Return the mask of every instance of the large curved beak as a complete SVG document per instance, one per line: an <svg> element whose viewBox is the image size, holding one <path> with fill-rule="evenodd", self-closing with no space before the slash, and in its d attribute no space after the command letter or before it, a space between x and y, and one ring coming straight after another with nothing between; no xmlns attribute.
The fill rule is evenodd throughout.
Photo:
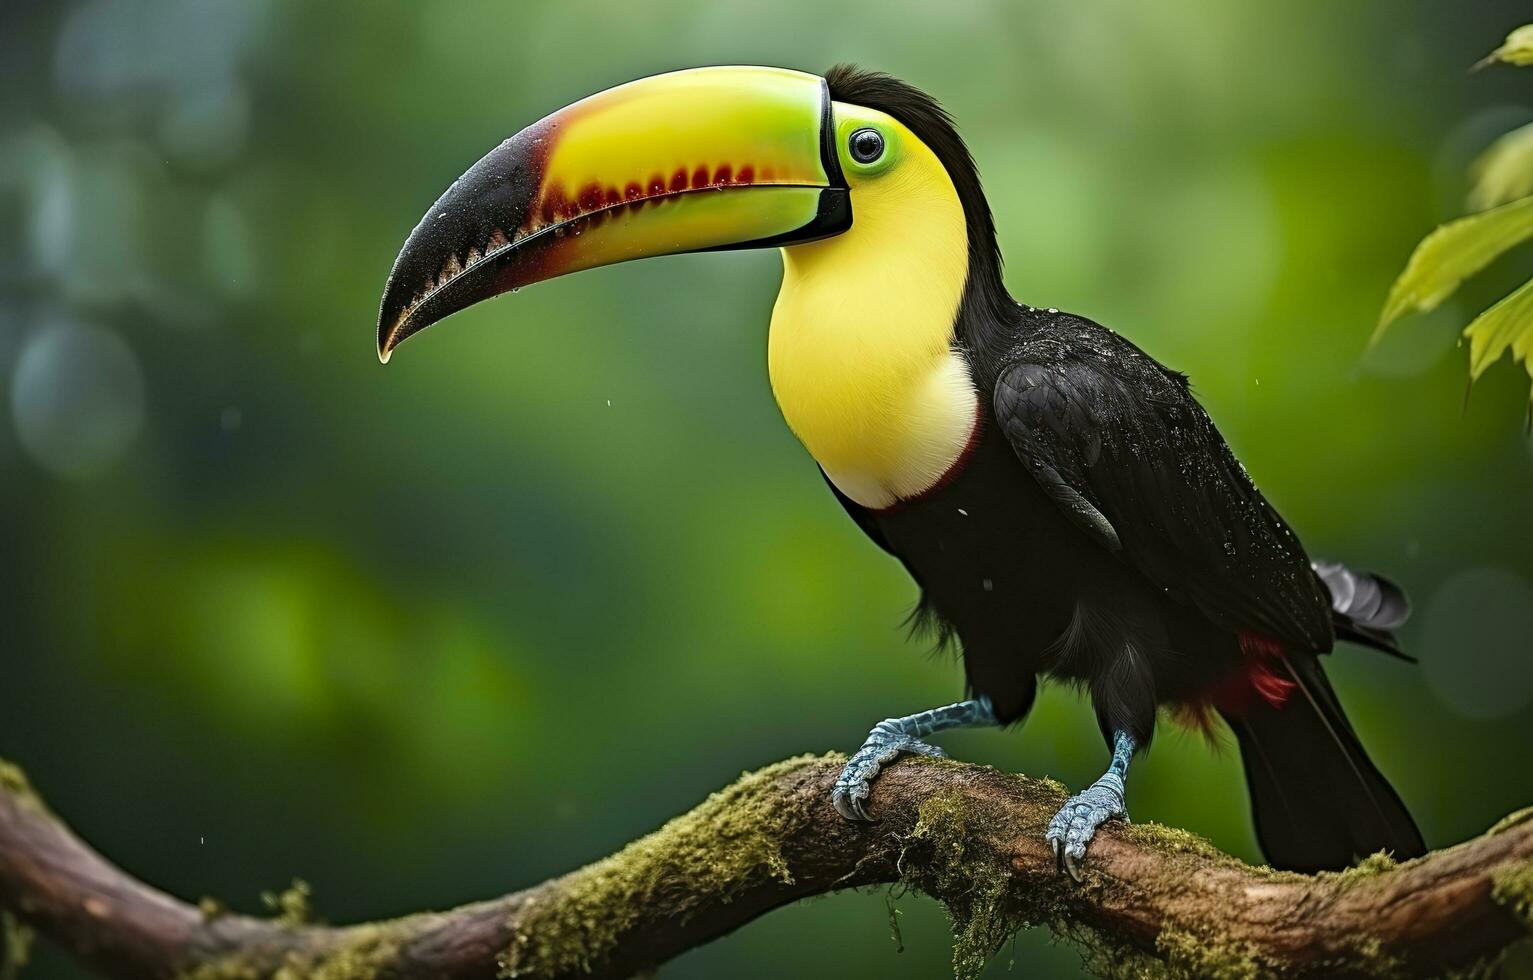
<svg viewBox="0 0 1533 980"><path fill-rule="evenodd" d="M718 66L658 75L607 90L553 113L502 143L461 176L424 216L404 244L388 280L379 315L378 352L384 362L404 339L453 313L505 291L572 272L636 258L702 250L786 245L836 234L851 226L851 204L836 152L828 87L819 76L775 68Z"/></svg>

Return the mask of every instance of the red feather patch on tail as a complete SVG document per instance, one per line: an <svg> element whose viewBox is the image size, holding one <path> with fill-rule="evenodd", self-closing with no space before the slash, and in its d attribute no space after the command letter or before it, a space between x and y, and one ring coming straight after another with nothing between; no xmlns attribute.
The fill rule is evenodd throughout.
<svg viewBox="0 0 1533 980"><path fill-rule="evenodd" d="M1242 632L1239 637L1242 650L1246 658L1246 677L1248 688L1274 708L1282 708L1297 686L1295 681L1279 673L1280 663L1286 655L1282 643L1271 637L1251 632Z"/></svg>
<svg viewBox="0 0 1533 980"><path fill-rule="evenodd" d="M1259 699L1274 708L1282 708L1297 688L1296 682L1283 674L1284 649L1280 641L1260 633L1242 632L1238 638L1245 661L1241 668L1211 687L1187 704L1182 705L1176 716L1178 721L1189 727L1211 734L1213 722L1212 713L1214 709L1227 714L1242 715Z"/></svg>

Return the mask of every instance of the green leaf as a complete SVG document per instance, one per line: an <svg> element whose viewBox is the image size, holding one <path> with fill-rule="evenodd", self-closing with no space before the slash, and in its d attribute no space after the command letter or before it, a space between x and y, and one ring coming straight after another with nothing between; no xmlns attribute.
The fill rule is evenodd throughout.
<svg viewBox="0 0 1533 980"><path fill-rule="evenodd" d="M1370 343L1377 342L1390 324L1406 313L1432 310L1451 294L1464 279L1478 272L1507 250L1533 236L1533 197L1525 197L1515 202L1441 225L1418 244L1402 273L1393 285Z"/></svg>
<svg viewBox="0 0 1533 980"><path fill-rule="evenodd" d="M1508 203L1533 193L1533 122L1505 134L1489 146L1471 165L1470 173L1473 183L1468 198L1468 207L1474 211L1481 211Z"/></svg>
<svg viewBox="0 0 1533 980"><path fill-rule="evenodd" d="M1516 66L1524 66L1533 65L1533 23L1518 28L1511 32L1501 46L1492 52L1473 67L1478 69L1499 61Z"/></svg>
<svg viewBox="0 0 1533 980"><path fill-rule="evenodd" d="M1470 342L1470 369L1471 381L1477 380L1489 366L1500 358L1510 349L1514 360L1522 362L1533 379L1533 307L1533 280L1530 280L1481 314L1465 328L1464 335ZM1533 389L1529 398L1533 401Z"/></svg>

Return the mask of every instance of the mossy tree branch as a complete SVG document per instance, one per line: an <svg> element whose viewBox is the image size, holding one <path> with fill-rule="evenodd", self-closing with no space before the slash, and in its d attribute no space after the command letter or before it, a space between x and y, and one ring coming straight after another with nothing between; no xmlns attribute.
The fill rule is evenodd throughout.
<svg viewBox="0 0 1533 980"><path fill-rule="evenodd" d="M1149 824L1111 825L1095 840L1084 886L1057 873L1042 830L1065 796L1060 785L965 764L913 758L894 765L878 780L871 803L876 825L848 824L829 805L829 790L842 758L796 758L748 775L653 834L586 868L491 901L359 926L331 927L221 913L182 902L139 882L92 851L51 814L15 768L0 763L0 904L17 936L32 928L102 974L113 977L296 978L626 977L644 971L799 898L853 887L902 882L944 902L955 922L955 972L971 976L1017 927L1044 923L1083 947L1089 967L1103 974L1413 976L1483 970L1533 926L1533 810L1515 815L1476 839L1399 866L1379 855L1350 872L1309 877L1251 868L1190 834Z"/></svg>

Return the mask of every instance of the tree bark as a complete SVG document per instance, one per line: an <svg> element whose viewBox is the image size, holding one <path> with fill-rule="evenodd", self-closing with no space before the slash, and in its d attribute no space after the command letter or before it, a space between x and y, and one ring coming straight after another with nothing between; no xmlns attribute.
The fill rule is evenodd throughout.
<svg viewBox="0 0 1533 980"><path fill-rule="evenodd" d="M626 977L641 973L798 898L861 886L902 883L940 899L953 919L955 974L972 977L1017 928L1044 923L1081 947L1089 969L1103 974L1189 976L1422 976L1485 971L1533 926L1533 809L1514 814L1480 837L1400 865L1378 854L1347 873L1303 876L1247 866L1188 833L1151 824L1109 824L1092 844L1083 886L1058 872L1042 833L1066 794L1059 784L943 760L903 759L878 778L870 804L877 824L849 824L828 803L843 757L796 758L744 776L688 813L602 861L524 890L450 910L340 928L235 915L178 901L124 873L88 847L48 810L16 768L0 762L0 909L6 910L10 947L32 928L104 976L128 978L362 978Z"/></svg>

